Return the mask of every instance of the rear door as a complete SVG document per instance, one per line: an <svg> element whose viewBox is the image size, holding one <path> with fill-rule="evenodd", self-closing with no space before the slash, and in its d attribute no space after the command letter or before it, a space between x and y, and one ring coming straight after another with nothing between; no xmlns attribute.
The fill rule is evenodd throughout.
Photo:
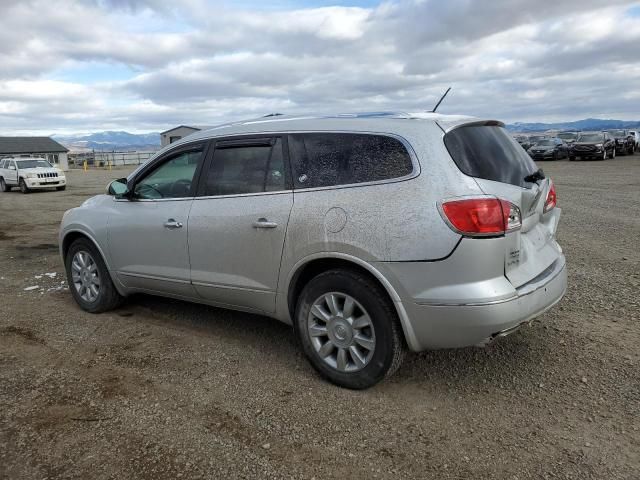
<svg viewBox="0 0 640 480"><path fill-rule="evenodd" d="M456 127L445 135L445 143L454 161L464 173L473 177L484 193L509 201L520 208L522 217L522 229L506 234L505 253L505 275L516 288L534 279L552 265L560 256L562 252L555 239L555 235L561 211L556 207L545 213L544 206L552 184L550 179L528 181L524 178L539 169L528 155L503 127L495 125L473 125Z"/></svg>
<svg viewBox="0 0 640 480"><path fill-rule="evenodd" d="M293 203L293 197L284 148L285 139L279 135L218 140L209 158L199 186L199 196L194 200L189 219L189 250L192 282L199 295L209 301L224 306L228 305L254 311L274 313L278 278L285 236Z"/></svg>

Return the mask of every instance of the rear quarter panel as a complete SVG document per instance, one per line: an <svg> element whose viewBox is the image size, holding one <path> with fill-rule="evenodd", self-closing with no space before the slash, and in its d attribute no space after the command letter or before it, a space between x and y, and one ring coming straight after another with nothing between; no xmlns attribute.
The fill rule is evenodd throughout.
<svg viewBox="0 0 640 480"><path fill-rule="evenodd" d="M284 248L280 279L290 278L291 270L302 259L321 252L337 252L353 256L370 263L384 261L414 261L435 260L449 256L461 238L445 224L437 210L437 201L451 196L482 194L478 185L459 171L451 159L443 143L443 131L434 123L420 122L421 129L406 133L402 136L412 148L420 169L416 177L396 182L322 189L296 190ZM280 281L279 290L286 292L289 286Z"/></svg>

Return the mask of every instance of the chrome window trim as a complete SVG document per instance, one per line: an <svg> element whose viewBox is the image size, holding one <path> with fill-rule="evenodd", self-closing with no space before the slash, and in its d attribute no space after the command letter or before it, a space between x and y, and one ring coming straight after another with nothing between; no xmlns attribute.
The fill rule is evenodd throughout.
<svg viewBox="0 0 640 480"><path fill-rule="evenodd" d="M250 194L224 195L226 197L256 195L289 192L300 193L326 190L330 190L396 183L402 182L416 178L421 174L421 165L417 155L410 142L402 136L393 133L378 131L338 130L319 130L292 130L269 132L271 131L218 135L201 139L201 140L216 141L221 138L228 139L232 139L235 137L241 137L266 135L275 136L286 136L294 134L316 133L355 134L385 136L393 138L401 142L408 152L412 162L412 172L408 175L390 179L348 184L319 187L299 188L274 192L262 192ZM207 198L220 198L224 196L209 196L205 197L195 197L196 199Z"/></svg>
<svg viewBox="0 0 640 480"><path fill-rule="evenodd" d="M214 195L204 196L197 196L192 199L197 200L205 200L225 198L249 197L254 196L274 195L283 194L290 194L295 191L291 189L286 190L282 190L266 192L260 192L237 194Z"/></svg>

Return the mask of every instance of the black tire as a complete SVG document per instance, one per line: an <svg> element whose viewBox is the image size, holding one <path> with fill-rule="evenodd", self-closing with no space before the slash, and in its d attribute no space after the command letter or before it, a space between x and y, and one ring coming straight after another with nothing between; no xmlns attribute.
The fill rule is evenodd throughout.
<svg viewBox="0 0 640 480"><path fill-rule="evenodd" d="M6 183L4 179L5 178L0 178L0 190L3 192L9 192L11 191L11 187L8 185Z"/></svg>
<svg viewBox="0 0 640 480"><path fill-rule="evenodd" d="M92 242L85 238L79 238L72 243L67 252L65 259L65 266L67 277L67 283L74 299L83 310L92 313L99 313L115 309L122 303L123 298L116 290L111 278L108 270L99 252ZM83 299L74 284L71 271L72 267L72 262L75 254L80 251L84 251L89 253L96 264L99 278L100 278L100 289L96 300L92 302Z"/></svg>
<svg viewBox="0 0 640 480"><path fill-rule="evenodd" d="M26 183L23 178L20 178L19 183L19 187L21 192L24 194L30 193L30 189L27 187Z"/></svg>
<svg viewBox="0 0 640 480"><path fill-rule="evenodd" d="M295 313L294 328L306 357L323 378L339 386L351 389L365 389L371 387L386 377L391 376L401 365L406 349L402 331L395 309L386 292L367 276L357 271L348 269L336 269L321 273L308 282L302 291L298 299ZM369 316L375 332L375 346L370 360L362 369L354 372L342 372L326 363L313 346L307 326L309 315L314 302L323 295L330 292L336 292L349 295L364 307Z"/></svg>
<svg viewBox="0 0 640 480"><path fill-rule="evenodd" d="M610 154L606 155L606 151L605 149L605 154L602 159L603 160L607 159L605 158L614 159L616 156L616 152L615 148L612 148Z"/></svg>
<svg viewBox="0 0 640 480"><path fill-rule="evenodd" d="M66 188L66 186L60 186L55 188L57 189L55 190L60 191L64 191Z"/></svg>
<svg viewBox="0 0 640 480"><path fill-rule="evenodd" d="M575 161L576 159L576 157L574 156L569 156L569 161Z"/></svg>

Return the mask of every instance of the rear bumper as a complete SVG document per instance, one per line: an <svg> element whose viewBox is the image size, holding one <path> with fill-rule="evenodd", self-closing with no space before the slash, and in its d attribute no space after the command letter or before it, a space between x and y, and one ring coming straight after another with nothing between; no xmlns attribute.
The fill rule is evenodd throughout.
<svg viewBox="0 0 640 480"><path fill-rule="evenodd" d="M495 296L493 300L487 295L481 301L460 299L456 302L451 299L444 303L418 303L415 298L403 298L402 305L409 323L404 329L410 349L417 351L428 349L451 348L485 345L516 330L523 324L531 321L561 300L567 289L567 277L565 256L561 255L551 266L536 278L517 289L511 288L509 294L505 295L505 289L501 286L494 289L494 285L503 285L497 279L485 285L482 290L488 291L492 290ZM464 288L459 291L465 293L470 289Z"/></svg>

